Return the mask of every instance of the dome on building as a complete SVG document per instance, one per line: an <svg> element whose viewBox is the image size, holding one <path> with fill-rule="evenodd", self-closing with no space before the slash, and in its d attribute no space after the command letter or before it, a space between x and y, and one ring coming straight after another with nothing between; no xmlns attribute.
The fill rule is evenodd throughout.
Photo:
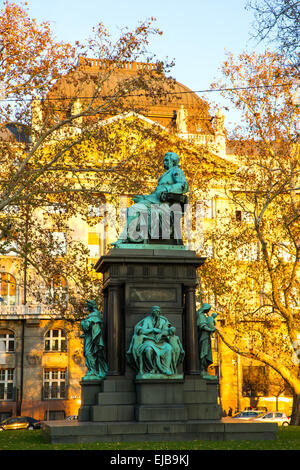
<svg viewBox="0 0 300 470"><path fill-rule="evenodd" d="M108 114L104 106L103 113L112 115L131 110L135 110L146 117L168 128L176 126L176 118L183 109L186 116L186 132L193 133L203 133L208 134L212 133L211 117L208 110L208 104L187 87L158 73L157 64L134 62L118 64L114 64L96 59L88 59L81 57L77 69L58 80L48 95L47 100L51 101L58 112L65 113L70 112L75 100L85 103L94 95L97 85L100 89L97 105L114 95L117 90L123 89L128 85L129 91L123 100L118 100L115 110L113 104ZM130 86L140 80L144 89L134 89L130 93Z"/></svg>

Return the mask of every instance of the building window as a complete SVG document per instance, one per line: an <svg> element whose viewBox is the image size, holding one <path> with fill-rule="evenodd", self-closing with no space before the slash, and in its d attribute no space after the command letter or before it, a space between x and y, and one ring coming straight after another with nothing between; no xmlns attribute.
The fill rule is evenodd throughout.
<svg viewBox="0 0 300 470"><path fill-rule="evenodd" d="M44 347L45 351L49 352L50 351L59 352L66 351L67 349L67 343L66 336L64 330L60 329L52 329L47 332L45 336Z"/></svg>
<svg viewBox="0 0 300 470"><path fill-rule="evenodd" d="M0 369L0 400L13 400L14 380L14 369Z"/></svg>
<svg viewBox="0 0 300 470"><path fill-rule="evenodd" d="M14 333L9 330L0 330L0 352L14 352L15 350L15 337Z"/></svg>
<svg viewBox="0 0 300 470"><path fill-rule="evenodd" d="M43 399L45 400L58 399L62 399L66 398L66 369L45 369L44 372L43 395Z"/></svg>
<svg viewBox="0 0 300 470"><path fill-rule="evenodd" d="M51 232L50 237L50 241L51 251L52 255L57 256L61 256L67 253L67 242L66 233L62 232Z"/></svg>
<svg viewBox="0 0 300 470"><path fill-rule="evenodd" d="M1 274L0 272L0 306L1 304L8 305L16 305L16 282L15 278L11 274L2 272Z"/></svg>
<svg viewBox="0 0 300 470"><path fill-rule="evenodd" d="M237 210L235 212L235 217L237 222L240 222L251 223L252 219L252 213L247 211Z"/></svg>
<svg viewBox="0 0 300 470"><path fill-rule="evenodd" d="M103 207L104 206L100 204L90 205L88 207L88 217L91 218L96 218L102 217L104 212Z"/></svg>
<svg viewBox="0 0 300 470"><path fill-rule="evenodd" d="M47 205L45 209L48 214L65 214L66 212L66 208L59 203L55 203Z"/></svg>

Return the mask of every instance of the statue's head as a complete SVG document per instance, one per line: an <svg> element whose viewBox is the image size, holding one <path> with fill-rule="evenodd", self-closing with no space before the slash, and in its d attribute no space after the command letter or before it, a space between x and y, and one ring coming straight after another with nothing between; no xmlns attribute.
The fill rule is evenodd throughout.
<svg viewBox="0 0 300 470"><path fill-rule="evenodd" d="M156 317L160 316L161 310L160 312L160 307L158 306L153 306L151 310L151 314L155 317Z"/></svg>
<svg viewBox="0 0 300 470"><path fill-rule="evenodd" d="M86 302L87 308L90 311L97 310L97 304L95 300L89 300Z"/></svg>
<svg viewBox="0 0 300 470"><path fill-rule="evenodd" d="M179 157L176 153L172 152L167 152L164 157L164 167L167 169L169 169L175 166L178 166L180 158Z"/></svg>
<svg viewBox="0 0 300 470"><path fill-rule="evenodd" d="M210 311L211 307L211 305L207 303L203 303L201 307L198 311L198 313L208 313Z"/></svg>

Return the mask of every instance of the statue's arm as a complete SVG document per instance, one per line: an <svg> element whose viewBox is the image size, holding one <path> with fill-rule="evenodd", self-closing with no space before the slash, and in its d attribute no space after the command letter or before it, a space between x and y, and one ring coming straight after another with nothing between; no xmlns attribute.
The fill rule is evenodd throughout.
<svg viewBox="0 0 300 470"><path fill-rule="evenodd" d="M85 319L81 321L81 326L83 331L86 332L89 330L90 326L90 321L87 319Z"/></svg>
<svg viewBox="0 0 300 470"><path fill-rule="evenodd" d="M215 331L215 327L210 327L207 323L206 321L202 320L198 320L197 325L199 329L200 330L204 330L209 332L213 332Z"/></svg>
<svg viewBox="0 0 300 470"><path fill-rule="evenodd" d="M154 332L156 333L161 332L161 330L157 328L151 327L141 327L138 333L138 334L142 334L146 335Z"/></svg>
<svg viewBox="0 0 300 470"><path fill-rule="evenodd" d="M198 327L202 330L204 330L210 332L214 332L215 330L214 326L213 328L212 328L207 325L202 325Z"/></svg>
<svg viewBox="0 0 300 470"><path fill-rule="evenodd" d="M146 335L153 332L155 330L151 324L146 319L136 326L135 331L135 332L137 335L141 334Z"/></svg>
<svg viewBox="0 0 300 470"><path fill-rule="evenodd" d="M168 192L172 192L178 194L183 194L187 192L189 188L188 189L188 184L185 177L183 172L180 168L176 168L173 172L173 175L172 173L174 183L170 186Z"/></svg>

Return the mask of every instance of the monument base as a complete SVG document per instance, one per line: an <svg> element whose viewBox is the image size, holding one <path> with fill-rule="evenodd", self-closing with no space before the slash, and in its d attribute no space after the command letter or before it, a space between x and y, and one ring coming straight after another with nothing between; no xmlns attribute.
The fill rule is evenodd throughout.
<svg viewBox="0 0 300 470"><path fill-rule="evenodd" d="M154 244L150 246L125 246L113 248L109 254L100 258L94 269L103 274L103 316L108 365L107 377L101 382L81 381L82 396L78 422L60 422L56 421L44 423L44 433L52 443L82 442L173 441L243 439L252 440L277 439L277 424L269 423L231 423L222 421L221 410L218 400L218 381L201 377L199 366L198 340L195 298L195 291L197 283L197 270L206 259L198 257L196 253L178 245L162 246ZM177 372L174 376L146 375L137 376L135 371L125 358L130 346L135 325L149 314L153 306L159 306L165 316L176 329L176 333L182 342L185 353L184 362L178 365Z"/></svg>
<svg viewBox="0 0 300 470"><path fill-rule="evenodd" d="M269 423L243 423L222 421L220 413L220 407L217 402L217 382L205 380L198 376L187 376L183 379L175 379L171 381L156 379L129 380L124 377L109 377L100 383L81 382L83 404L80 410L78 422L53 421L44 423L43 430L47 439L53 443L112 442L148 441L157 442L201 440L275 440L277 436L277 424Z"/></svg>
<svg viewBox="0 0 300 470"><path fill-rule="evenodd" d="M49 441L54 444L63 443L104 442L145 442L200 441L259 440L277 440L277 424L273 423L247 423L229 422L221 421L217 422L208 420L209 421L175 422L134 422L130 421L118 422L77 422L73 425L72 422L56 421L44 423L44 434Z"/></svg>

